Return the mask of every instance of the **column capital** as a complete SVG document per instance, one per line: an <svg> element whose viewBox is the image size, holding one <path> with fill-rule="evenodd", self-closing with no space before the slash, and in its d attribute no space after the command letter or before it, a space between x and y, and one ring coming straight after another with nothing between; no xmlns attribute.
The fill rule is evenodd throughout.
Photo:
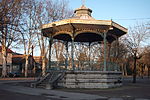
<svg viewBox="0 0 150 100"><path fill-rule="evenodd" d="M74 37L73 35L71 38L73 42L75 38Z"/></svg>

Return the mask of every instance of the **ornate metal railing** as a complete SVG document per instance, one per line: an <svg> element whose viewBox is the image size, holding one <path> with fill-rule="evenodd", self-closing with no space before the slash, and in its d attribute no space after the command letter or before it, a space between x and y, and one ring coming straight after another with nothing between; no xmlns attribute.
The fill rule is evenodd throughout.
<svg viewBox="0 0 150 100"><path fill-rule="evenodd" d="M87 61L75 61L75 70L83 70L87 71L85 70L89 71L93 71L91 70L96 71L103 71L104 66L104 62L94 61L89 61L91 62ZM56 61L54 62L53 63L53 64L51 68L47 70L56 70L54 71L58 70L73 70L70 68L72 68L71 64L66 65L65 62L60 61L62 62ZM120 71L120 67L119 64L118 64L114 62L106 62L107 69L106 67L107 71ZM66 68L67 65L67 69Z"/></svg>
<svg viewBox="0 0 150 100"><path fill-rule="evenodd" d="M51 73L48 73L44 76L42 76L42 72L38 77L34 83L31 83L31 87L35 88L35 87L47 78L50 74Z"/></svg>
<svg viewBox="0 0 150 100"><path fill-rule="evenodd" d="M39 75L39 78L33 83L31 83L31 87L35 88L38 87L41 83L43 85L44 83L44 87L42 88L46 88L48 86L53 87L51 88L56 87L58 81L64 77L65 73L65 71L60 71L56 70L58 71L54 70L49 70L46 75L41 77Z"/></svg>

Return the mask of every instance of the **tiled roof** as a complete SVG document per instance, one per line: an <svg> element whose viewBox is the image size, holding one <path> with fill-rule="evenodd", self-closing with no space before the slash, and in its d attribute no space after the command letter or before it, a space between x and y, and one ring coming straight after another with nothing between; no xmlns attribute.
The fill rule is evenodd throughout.
<svg viewBox="0 0 150 100"><path fill-rule="evenodd" d="M13 51L12 50L8 48L7 51L7 53L13 53ZM2 46L0 46L0 52L2 52Z"/></svg>

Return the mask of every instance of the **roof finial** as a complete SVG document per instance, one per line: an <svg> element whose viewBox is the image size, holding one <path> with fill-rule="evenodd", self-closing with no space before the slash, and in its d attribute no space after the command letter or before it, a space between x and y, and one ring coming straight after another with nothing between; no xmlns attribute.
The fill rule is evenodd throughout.
<svg viewBox="0 0 150 100"><path fill-rule="evenodd" d="M85 5L85 0L82 0L82 5Z"/></svg>

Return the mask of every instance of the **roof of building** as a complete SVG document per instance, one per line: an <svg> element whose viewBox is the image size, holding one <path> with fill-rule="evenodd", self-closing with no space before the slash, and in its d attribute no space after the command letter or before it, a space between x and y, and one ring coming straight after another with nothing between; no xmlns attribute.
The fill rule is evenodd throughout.
<svg viewBox="0 0 150 100"><path fill-rule="evenodd" d="M106 33L107 35L106 39L111 43L119 37L127 33L127 29L124 27L118 24L111 20L97 20L95 19L91 16L92 10L88 8L83 5L82 6L74 11L74 16L71 18L58 21L47 24L42 25L42 31L43 35L47 37L51 36L55 39L66 41L70 41L72 40L71 38L73 37L75 42L96 42L103 41L103 33Z"/></svg>
<svg viewBox="0 0 150 100"><path fill-rule="evenodd" d="M42 64L42 56L34 56L34 59L36 63ZM48 59L46 59L46 63L48 63Z"/></svg>
<svg viewBox="0 0 150 100"><path fill-rule="evenodd" d="M25 55L14 55L13 54L12 59L13 64L20 64L25 62Z"/></svg>
<svg viewBox="0 0 150 100"><path fill-rule="evenodd" d="M7 53L13 53L13 51L12 50L8 48L7 51ZM0 52L2 52L2 46L0 46Z"/></svg>
<svg viewBox="0 0 150 100"><path fill-rule="evenodd" d="M20 64L25 63L25 59L26 55L22 54L20 54L16 55L18 54L12 56L12 60L13 64ZM32 57L33 56L29 55L30 58L32 58ZM33 59L33 60L34 60L35 59Z"/></svg>
<svg viewBox="0 0 150 100"><path fill-rule="evenodd" d="M82 5L82 6L74 11L75 14L73 18L72 16L72 19L85 19L96 20L91 16L92 10L88 8L84 5Z"/></svg>

